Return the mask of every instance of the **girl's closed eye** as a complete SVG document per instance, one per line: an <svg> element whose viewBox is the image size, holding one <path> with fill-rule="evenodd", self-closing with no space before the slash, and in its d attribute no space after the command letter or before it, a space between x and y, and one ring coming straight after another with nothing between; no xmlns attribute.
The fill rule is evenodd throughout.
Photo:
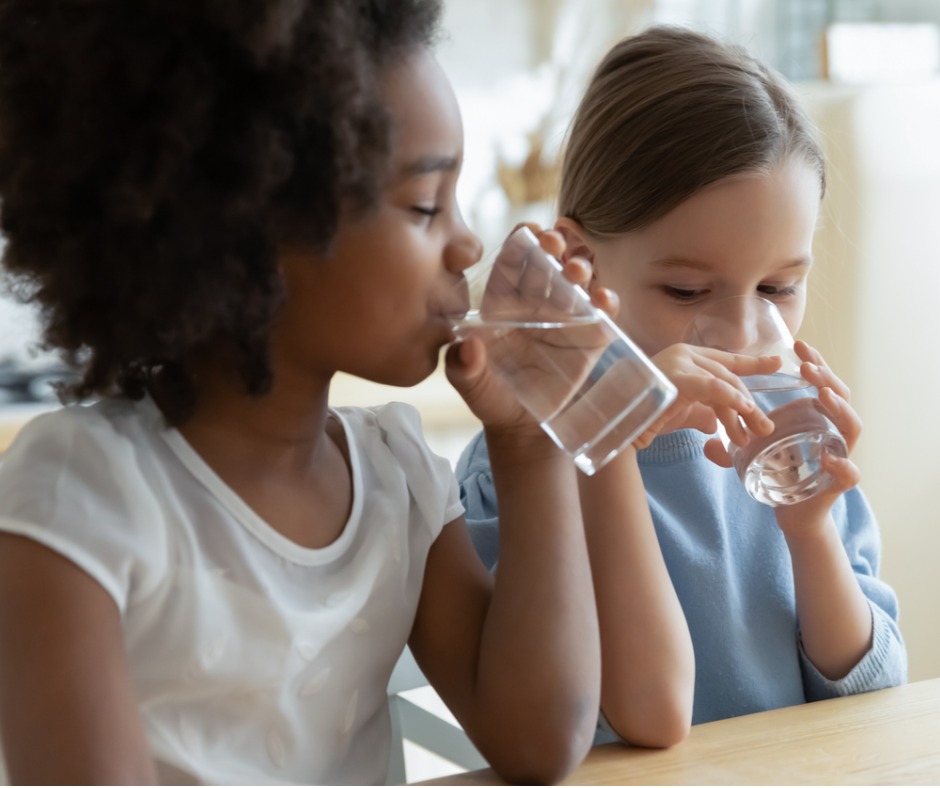
<svg viewBox="0 0 940 788"><path fill-rule="evenodd" d="M418 204L412 206L412 210L421 217L421 221L428 223L441 212L441 208L438 204L424 205Z"/></svg>
<svg viewBox="0 0 940 788"><path fill-rule="evenodd" d="M763 296L767 296L773 298L784 298L796 295L799 291L799 285L789 285L761 284L757 288L758 293Z"/></svg>
<svg viewBox="0 0 940 788"><path fill-rule="evenodd" d="M678 301L692 301L707 295L708 290L688 287L678 287L665 285L661 288L666 295Z"/></svg>

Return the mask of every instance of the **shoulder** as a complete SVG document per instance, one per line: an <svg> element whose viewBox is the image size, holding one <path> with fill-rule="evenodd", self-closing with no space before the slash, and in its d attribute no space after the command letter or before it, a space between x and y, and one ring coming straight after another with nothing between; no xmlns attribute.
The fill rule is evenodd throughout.
<svg viewBox="0 0 940 788"><path fill-rule="evenodd" d="M165 552L161 510L166 505L157 485L160 475L154 466L153 449L157 433L145 409L130 401L106 400L91 406L71 406L36 418L25 426L0 462L0 530L25 536L65 556L98 580L123 608L128 594L128 580L137 564L150 563Z"/></svg>
<svg viewBox="0 0 940 788"><path fill-rule="evenodd" d="M67 405L34 417L23 426L10 448L11 453L21 444L41 444L51 442L65 443L83 436L106 443L113 440L119 442L130 438L142 429L163 422L159 412L148 400L136 401L118 397L102 399L88 405L76 404Z"/></svg>
<svg viewBox="0 0 940 788"><path fill-rule="evenodd" d="M393 402L375 407L348 407L336 408L332 411L344 425L348 436L354 438L359 448L369 454L391 452L402 462L423 464L427 462L447 461L433 453L425 440L420 413L413 405L399 402Z"/></svg>
<svg viewBox="0 0 940 788"><path fill-rule="evenodd" d="M385 405L367 408L336 407L333 411L343 424L350 444L351 460L369 486L395 484L396 477L427 514L433 527L437 529L462 513L454 474L449 461L433 452L424 438L420 414L412 405L393 401Z"/></svg>
<svg viewBox="0 0 940 788"><path fill-rule="evenodd" d="M445 476L453 475L448 461L431 450L425 439L420 414L414 406L404 403L392 402L384 405L365 408L338 408L333 411L345 425L347 436L355 440L356 448L367 458L378 460L392 458L407 469L423 468Z"/></svg>
<svg viewBox="0 0 940 788"><path fill-rule="evenodd" d="M368 433L372 431L386 431L390 430L398 432L422 433L422 424L419 411L412 405L400 402L390 402L385 404L367 407L337 407L333 409L334 413L341 417L348 427L359 433Z"/></svg>
<svg viewBox="0 0 940 788"><path fill-rule="evenodd" d="M122 400L105 400L89 406L73 405L35 417L24 426L6 453L0 466L5 474L14 473L27 468L32 474L51 464L59 469L83 457L83 462L107 456L118 462L126 460L147 431L137 404Z"/></svg>

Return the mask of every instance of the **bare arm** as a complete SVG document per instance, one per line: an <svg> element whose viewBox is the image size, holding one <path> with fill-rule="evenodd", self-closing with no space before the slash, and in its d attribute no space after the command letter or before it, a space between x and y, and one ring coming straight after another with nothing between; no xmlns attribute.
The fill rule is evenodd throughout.
<svg viewBox="0 0 940 788"><path fill-rule="evenodd" d="M534 424L528 437L487 433L500 507L500 567L494 581L477 558L462 519L447 526L431 550L411 645L420 666L492 766L506 778L522 782L556 782L579 763L591 745L599 705L600 653L596 612L573 465Z"/></svg>
<svg viewBox="0 0 940 788"><path fill-rule="evenodd" d="M826 517L822 527L811 535L787 535L793 569L797 611L804 650L821 674L832 680L844 678L872 646L873 626L870 604L859 586L832 518Z"/></svg>
<svg viewBox="0 0 940 788"><path fill-rule="evenodd" d="M96 581L72 563L42 545L22 537L0 533L0 715L3 750L12 784L154 784L156 775L141 726L125 656L120 615L113 600Z"/></svg>
<svg viewBox="0 0 940 788"><path fill-rule="evenodd" d="M634 449L630 447L595 475L580 479L582 504L600 624L602 652L602 687L601 706L609 723L622 738L633 744L650 747L668 747L686 738L691 723L694 689L694 655L688 627L665 565L650 513Z"/></svg>

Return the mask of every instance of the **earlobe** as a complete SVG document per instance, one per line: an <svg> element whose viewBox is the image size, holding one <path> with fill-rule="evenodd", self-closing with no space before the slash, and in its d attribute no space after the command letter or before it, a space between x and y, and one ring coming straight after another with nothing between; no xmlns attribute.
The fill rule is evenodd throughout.
<svg viewBox="0 0 940 788"><path fill-rule="evenodd" d="M562 235L565 241L566 247L562 257L563 262L567 262L573 257L581 257L594 264L594 252L592 239L578 222L568 217L559 217L553 228Z"/></svg>

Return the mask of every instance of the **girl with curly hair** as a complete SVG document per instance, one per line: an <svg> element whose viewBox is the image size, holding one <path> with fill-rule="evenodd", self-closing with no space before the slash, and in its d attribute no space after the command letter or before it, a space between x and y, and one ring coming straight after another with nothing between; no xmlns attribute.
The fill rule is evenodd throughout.
<svg viewBox="0 0 940 788"><path fill-rule="evenodd" d="M539 782L559 780L591 745L599 698L599 634L574 466L486 373L483 344L471 340L448 350L447 375L486 428L503 514L502 569L495 581L473 553L450 465L426 448L416 411L398 403L368 409L329 406L330 379L338 370L385 384L412 385L429 375L453 334L442 308L443 295L481 252L454 202L463 136L454 94L430 51L439 14L436 0L10 0L0 5L0 193L6 272L43 313L46 341L64 351L82 371L70 405L27 424L0 466L0 725L8 775L16 783L376 783L385 778L390 737L386 686L405 644L487 760L508 779ZM546 234L545 248L560 254L561 237ZM571 265L570 277L583 281L587 266Z"/></svg>

